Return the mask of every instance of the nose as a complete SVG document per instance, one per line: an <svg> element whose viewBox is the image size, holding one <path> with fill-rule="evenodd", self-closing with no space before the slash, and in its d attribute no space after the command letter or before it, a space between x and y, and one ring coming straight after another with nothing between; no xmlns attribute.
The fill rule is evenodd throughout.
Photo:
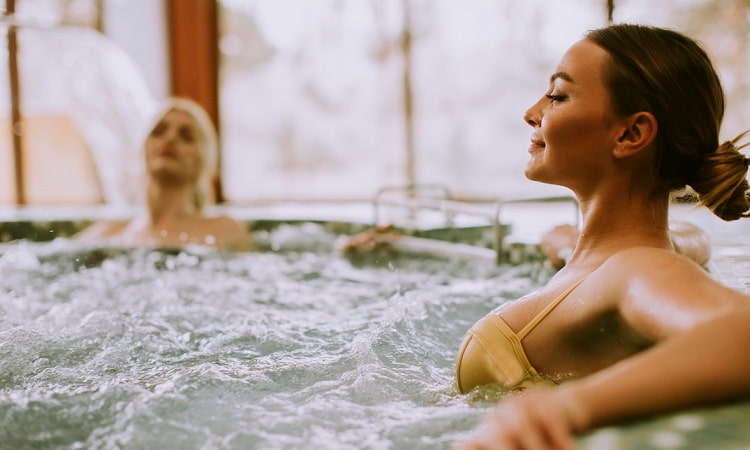
<svg viewBox="0 0 750 450"><path fill-rule="evenodd" d="M542 114L542 109L539 104L541 99L537 102L528 109L524 115L524 121L528 124L533 127L537 127L541 125Z"/></svg>
<svg viewBox="0 0 750 450"><path fill-rule="evenodd" d="M174 142L177 140L178 134L175 130L170 128L165 132L164 136L164 140L168 142Z"/></svg>

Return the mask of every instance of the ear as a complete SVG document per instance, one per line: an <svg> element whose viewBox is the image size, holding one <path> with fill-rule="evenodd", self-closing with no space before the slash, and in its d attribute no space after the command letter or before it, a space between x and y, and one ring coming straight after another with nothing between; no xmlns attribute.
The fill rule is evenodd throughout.
<svg viewBox="0 0 750 450"><path fill-rule="evenodd" d="M624 119L622 127L613 150L613 156L619 159L628 157L639 153L644 150L649 148L656 138L658 126L657 121L652 113L643 111L631 115Z"/></svg>

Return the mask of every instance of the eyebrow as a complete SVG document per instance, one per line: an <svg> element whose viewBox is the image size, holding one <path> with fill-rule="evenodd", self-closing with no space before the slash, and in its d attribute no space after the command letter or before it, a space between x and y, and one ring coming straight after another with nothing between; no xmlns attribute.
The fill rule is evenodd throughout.
<svg viewBox="0 0 750 450"><path fill-rule="evenodd" d="M555 80L559 78L569 82L573 82L573 80L571 76L566 72L555 72L550 78L550 83L554 82Z"/></svg>

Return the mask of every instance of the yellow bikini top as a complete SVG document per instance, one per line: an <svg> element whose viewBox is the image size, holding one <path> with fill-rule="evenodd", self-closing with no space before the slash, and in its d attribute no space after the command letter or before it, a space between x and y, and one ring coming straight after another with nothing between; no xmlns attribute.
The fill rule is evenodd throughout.
<svg viewBox="0 0 750 450"><path fill-rule="evenodd" d="M516 334L498 314L490 313L474 324L468 332L457 358L456 369L456 380L459 391L464 394L476 386L497 383L509 388L515 387L529 378L539 378L538 373L530 363L521 343L524 337L533 329L587 277L583 277L549 304L520 331Z"/></svg>

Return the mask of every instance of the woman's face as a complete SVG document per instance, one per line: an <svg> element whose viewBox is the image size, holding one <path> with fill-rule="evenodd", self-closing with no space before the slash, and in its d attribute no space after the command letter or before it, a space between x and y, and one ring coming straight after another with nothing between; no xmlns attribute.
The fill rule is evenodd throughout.
<svg viewBox="0 0 750 450"><path fill-rule="evenodd" d="M147 172L152 176L161 177L176 181L186 181L193 182L198 179L202 169L202 157L199 142L199 133L194 120L190 115L181 111L173 110L168 112L154 128L148 136L145 143Z"/></svg>
<svg viewBox="0 0 750 450"><path fill-rule="evenodd" d="M533 129L529 150L530 157L525 172L528 179L542 182L567 186L575 191L595 186L596 181L607 174L607 162L612 160L611 150L618 137L617 122L610 106L610 96L605 83L605 68L610 55L591 41L583 40L575 44L564 54L551 78L549 87L544 96L526 112L524 119Z"/></svg>

